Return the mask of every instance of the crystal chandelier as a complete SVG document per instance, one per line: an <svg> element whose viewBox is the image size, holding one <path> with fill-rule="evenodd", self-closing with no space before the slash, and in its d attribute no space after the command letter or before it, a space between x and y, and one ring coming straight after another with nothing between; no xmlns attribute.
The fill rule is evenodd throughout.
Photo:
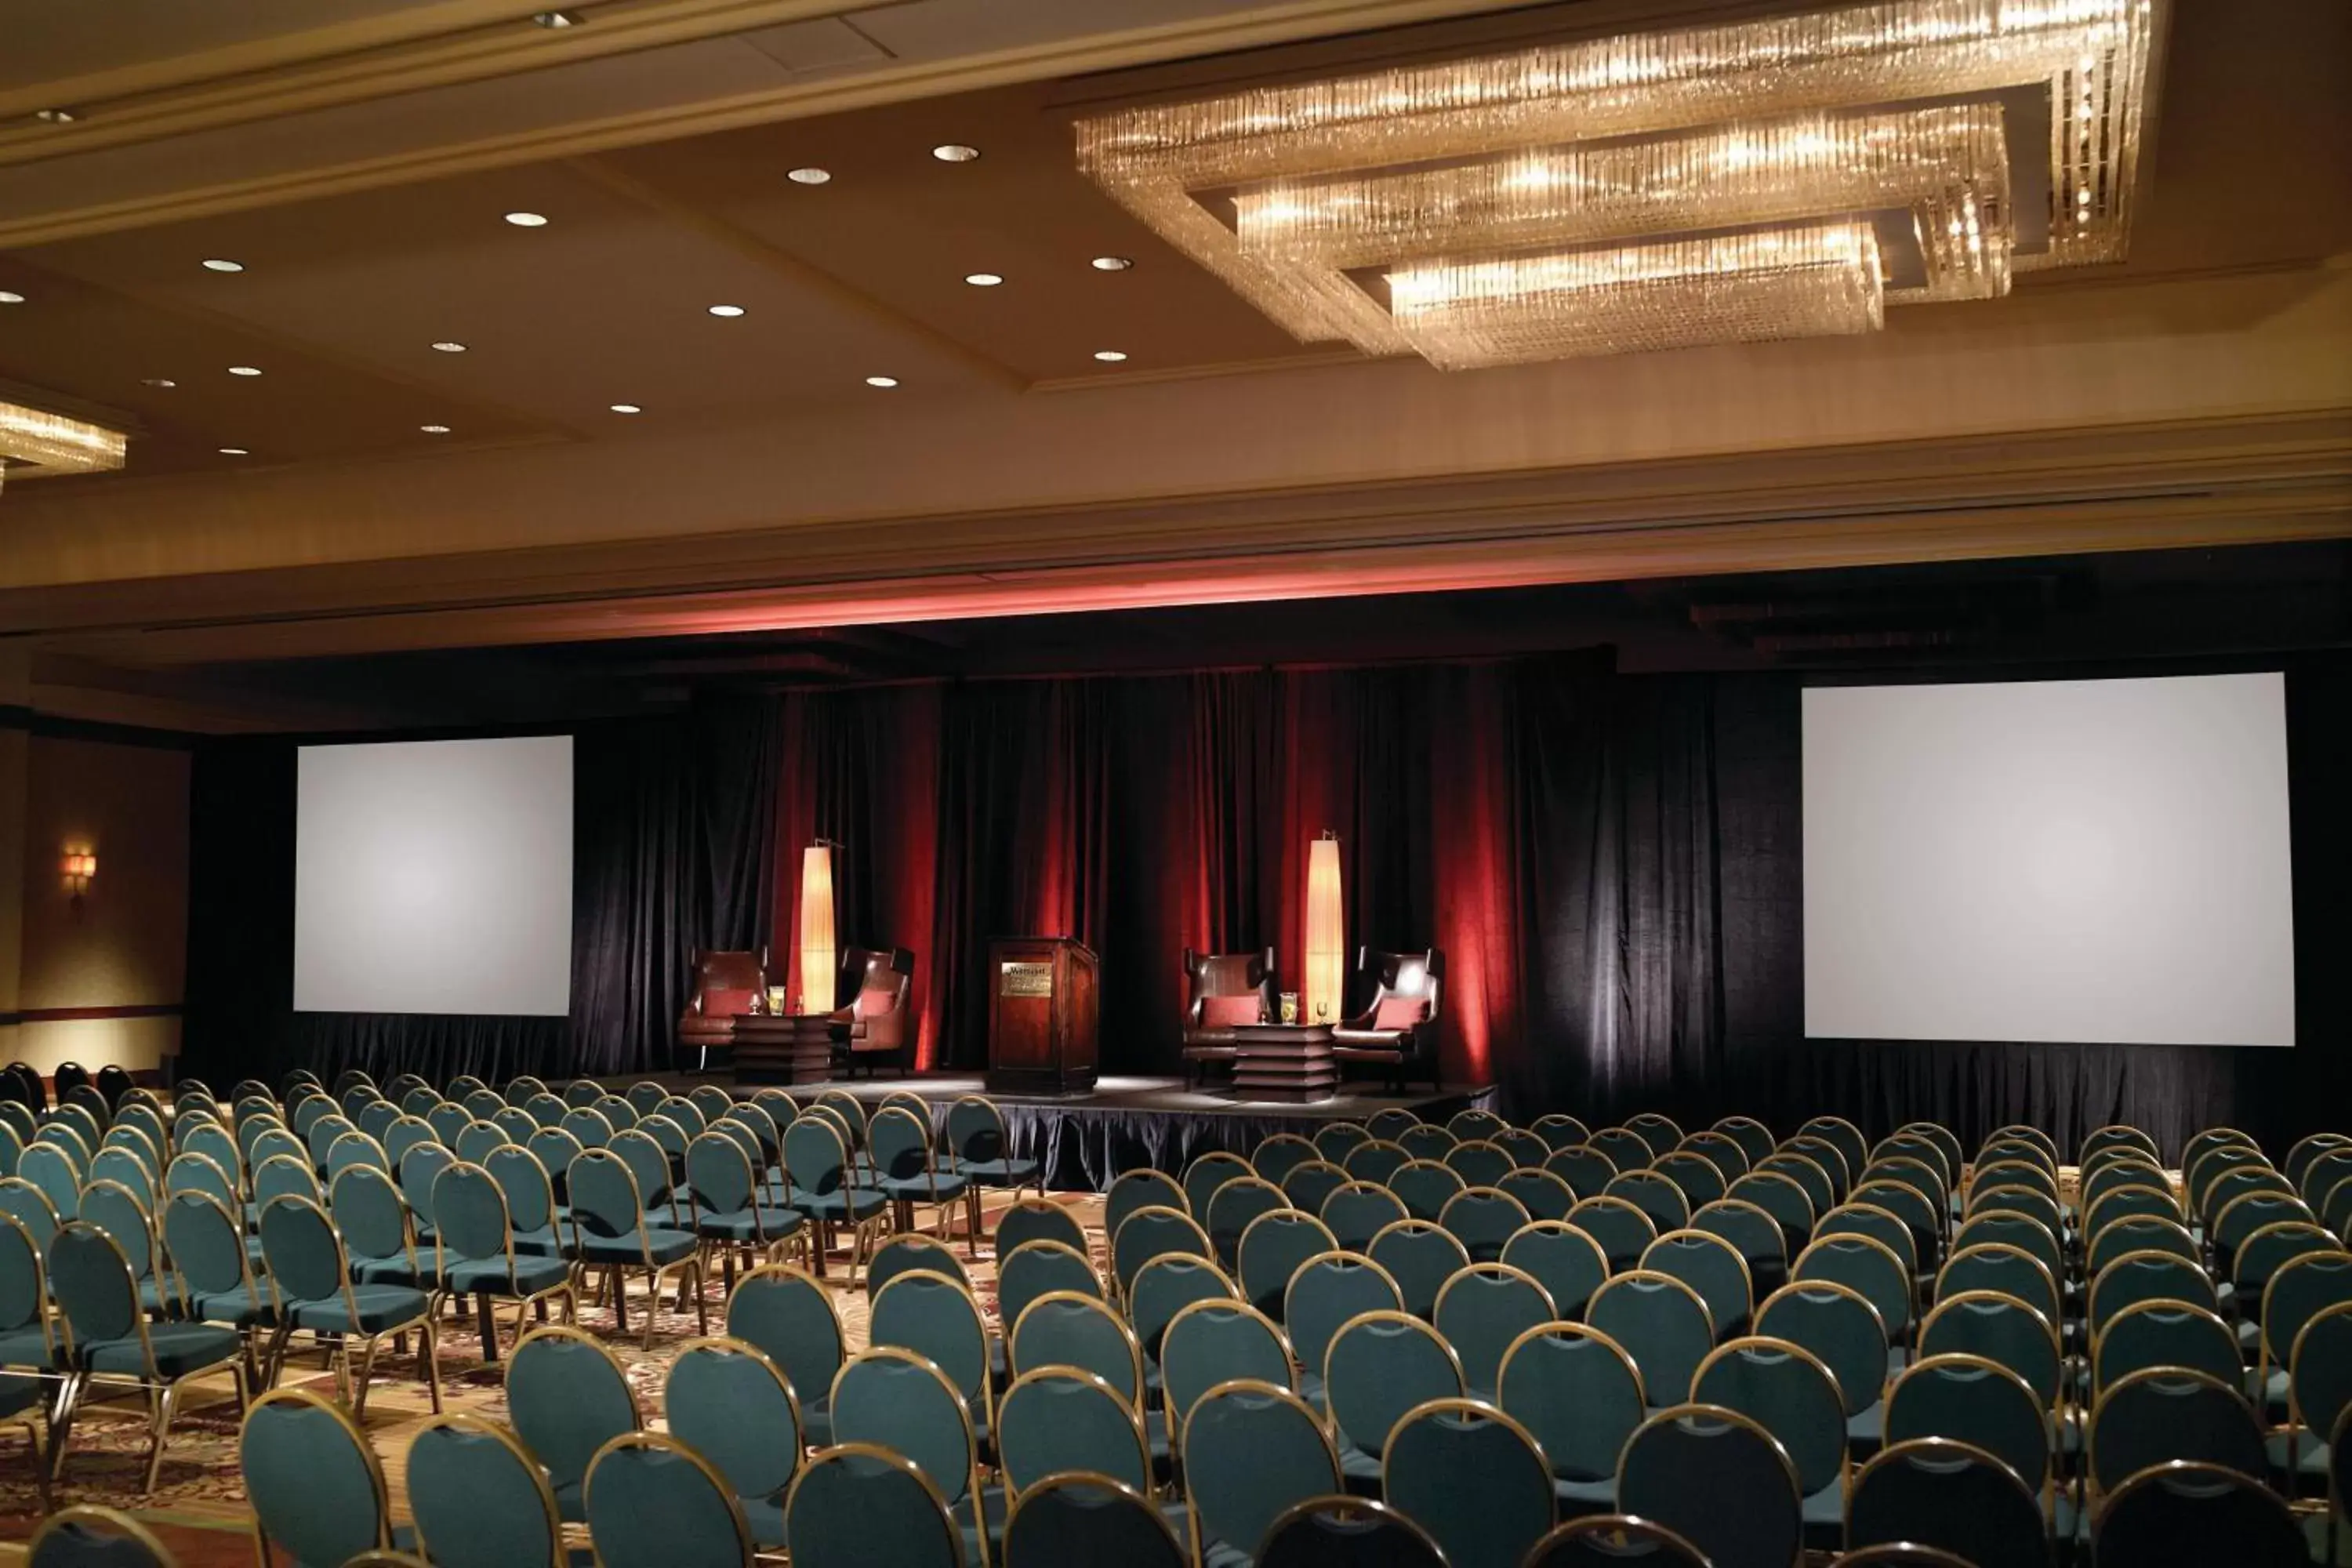
<svg viewBox="0 0 2352 1568"><path fill-rule="evenodd" d="M1114 111L1078 122L1078 163L1108 194L1303 341L1346 341L1372 354L1416 352L1444 368L1876 329L1887 305L1998 298L2017 270L2118 260L2124 255L2160 0L1896 0L1719 26L1630 35Z"/></svg>
<svg viewBox="0 0 2352 1568"><path fill-rule="evenodd" d="M90 423L9 402L0 402L0 481L13 466L25 466L43 473L90 472L120 468L125 460L126 438L124 433Z"/></svg>

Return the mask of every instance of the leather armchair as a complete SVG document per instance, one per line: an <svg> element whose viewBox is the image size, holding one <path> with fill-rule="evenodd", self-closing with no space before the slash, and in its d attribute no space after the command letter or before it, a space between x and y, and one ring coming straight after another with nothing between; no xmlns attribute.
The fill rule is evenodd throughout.
<svg viewBox="0 0 2352 1568"><path fill-rule="evenodd" d="M1275 1017L1276 1004L1274 973L1275 952L1270 946L1257 952L1225 954L1199 953L1187 947L1181 955L1188 982L1188 997L1181 1022L1181 1043L1188 1080L1205 1077L1207 1064L1217 1061L1232 1062L1237 1054L1233 1020L1212 1016L1227 1009L1210 1006L1212 998L1255 998L1255 1017L1244 1021L1263 1022Z"/></svg>
<svg viewBox="0 0 2352 1568"><path fill-rule="evenodd" d="M697 950L693 959L693 977L688 1002L677 1026L677 1045L681 1061L691 1056L698 1067L706 1065L712 1048L732 1050L737 1016L767 1013L768 951Z"/></svg>
<svg viewBox="0 0 2352 1568"><path fill-rule="evenodd" d="M1370 1002L1364 1011L1333 1026L1334 1057L1342 1062L1370 1063L1386 1069L1392 1086L1401 1092L1409 1079L1425 1078L1433 1089L1440 1088L1435 1022L1441 997L1444 965L1442 952L1434 948L1416 952L1380 952L1360 947L1355 970L1372 980Z"/></svg>
<svg viewBox="0 0 2352 1568"><path fill-rule="evenodd" d="M863 1064L870 1075L884 1064L902 1069L909 1065L910 1026L908 1005L913 954L908 949L869 950L852 947L842 954L842 973L853 990L853 1003L831 1014L834 1050L852 1069Z"/></svg>

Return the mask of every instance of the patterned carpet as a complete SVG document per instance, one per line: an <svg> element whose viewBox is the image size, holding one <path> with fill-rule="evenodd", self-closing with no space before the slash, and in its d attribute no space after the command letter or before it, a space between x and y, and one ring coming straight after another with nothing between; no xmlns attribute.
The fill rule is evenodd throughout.
<svg viewBox="0 0 2352 1568"><path fill-rule="evenodd" d="M89 1406L77 1421L57 1506L88 1502L125 1509L154 1528L186 1568L245 1568L254 1563L251 1525L237 1464L237 1420L231 1384L226 1375L192 1386L175 1422L156 1491L140 1496L147 1447L145 1413L135 1404ZM673 1293L656 1311L653 1350L641 1350L645 1287L641 1279L630 1293L630 1332L619 1333L612 1309L583 1304L581 1324L602 1338L625 1365L650 1426L662 1425L661 1388L673 1349L698 1332L693 1307L677 1310ZM410 1438L431 1405L412 1358L393 1358L388 1350L379 1357L363 1424L386 1472L395 1521L406 1523L405 1456ZM440 1356L446 1409L502 1421L507 1415L500 1367L483 1363L471 1319L445 1321ZM23 1561L22 1547L40 1520L38 1495L21 1425L0 1432L0 1566ZM846 1286L848 1258L845 1249L828 1259L827 1275L853 1352L866 1342L867 1306L862 1280L855 1291ZM971 1258L959 1232L956 1243L992 1331L997 1327L994 1252L986 1235ZM316 1355L290 1356L280 1386L303 1386L333 1398L336 1379ZM1087 1226L1098 1267L1105 1264L1098 1194L1052 1194ZM716 1276L704 1288L713 1333L723 1331L724 1296ZM1012 1201L1005 1194L989 1194L983 1228L992 1237L993 1216Z"/></svg>

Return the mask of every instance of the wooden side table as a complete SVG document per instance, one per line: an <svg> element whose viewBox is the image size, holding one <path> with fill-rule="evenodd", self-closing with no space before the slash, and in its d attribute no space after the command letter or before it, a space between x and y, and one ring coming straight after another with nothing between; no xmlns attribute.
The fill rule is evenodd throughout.
<svg viewBox="0 0 2352 1568"><path fill-rule="evenodd" d="M1334 1098L1339 1083L1339 1065L1332 1055L1333 1033L1328 1025L1261 1024L1237 1026L1234 1031L1236 1055L1230 1099L1311 1104Z"/></svg>
<svg viewBox="0 0 2352 1568"><path fill-rule="evenodd" d="M751 1083L795 1085L825 1081L831 1076L834 1024L829 1014L749 1014L736 1017L732 1057L739 1080Z"/></svg>

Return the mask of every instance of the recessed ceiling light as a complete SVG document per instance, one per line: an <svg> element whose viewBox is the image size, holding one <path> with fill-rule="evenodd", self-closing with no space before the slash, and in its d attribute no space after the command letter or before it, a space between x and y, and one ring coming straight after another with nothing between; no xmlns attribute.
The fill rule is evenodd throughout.
<svg viewBox="0 0 2352 1568"><path fill-rule="evenodd" d="M43 122L52 124L68 124L78 121L80 118L79 112L70 108L61 107L53 107L37 110L36 118Z"/></svg>
<svg viewBox="0 0 2352 1568"><path fill-rule="evenodd" d="M426 424L419 426L420 432L434 435L445 435L450 433L451 427L445 425L434 424Z"/></svg>
<svg viewBox="0 0 2352 1568"><path fill-rule="evenodd" d="M239 273L245 270L244 264L232 259L215 258L204 259L201 264L204 268L219 273Z"/></svg>
<svg viewBox="0 0 2352 1568"><path fill-rule="evenodd" d="M531 19L538 26L551 29L563 29L582 25L584 19L576 13L560 10L551 10L534 14Z"/></svg>
<svg viewBox="0 0 2352 1568"><path fill-rule="evenodd" d="M966 144L950 143L935 146L932 150L932 156L939 161L954 163L968 163L976 160L982 155L977 148Z"/></svg>
<svg viewBox="0 0 2352 1568"><path fill-rule="evenodd" d="M1131 268L1134 264L1131 258L1114 255L1106 255L1093 258L1089 265L1095 269L1108 272L1123 271Z"/></svg>
<svg viewBox="0 0 2352 1568"><path fill-rule="evenodd" d="M873 387L886 389L897 387L899 384L897 378L886 375L872 375L865 378L866 384Z"/></svg>
<svg viewBox="0 0 2352 1568"><path fill-rule="evenodd" d="M1095 352L1094 357L1098 361L1108 363L1118 363L1126 361L1129 356L1124 352L1113 350L1104 350Z"/></svg>
<svg viewBox="0 0 2352 1568"><path fill-rule="evenodd" d="M616 403L609 405L611 412L625 415L635 415L642 412L641 406L634 404L623 403Z"/></svg>
<svg viewBox="0 0 2352 1568"><path fill-rule="evenodd" d="M0 290L0 304L20 304L26 302L26 296L20 293L9 290Z"/></svg>
<svg viewBox="0 0 2352 1568"><path fill-rule="evenodd" d="M228 374L244 377L257 377L263 374L259 368L250 366L236 365L228 367Z"/></svg>
<svg viewBox="0 0 2352 1568"><path fill-rule="evenodd" d="M730 304L715 304L708 307L708 313L714 317L726 318L738 318L746 314L745 308L739 305Z"/></svg>
<svg viewBox="0 0 2352 1568"><path fill-rule="evenodd" d="M237 447L224 447L217 449L221 455L238 457L249 455L249 449Z"/></svg>
<svg viewBox="0 0 2352 1568"><path fill-rule="evenodd" d="M989 272L976 272L965 276L964 280L967 284L977 287L994 287L1002 284L1004 280L1001 275Z"/></svg>
<svg viewBox="0 0 2352 1568"><path fill-rule="evenodd" d="M176 387L176 381L170 378L157 377L142 378L141 384L152 388L170 389Z"/></svg>
<svg viewBox="0 0 2352 1568"><path fill-rule="evenodd" d="M829 182L832 176L828 171L820 167L805 166L789 170L786 177L793 182L807 185L820 185Z"/></svg>
<svg viewBox="0 0 2352 1568"><path fill-rule="evenodd" d="M436 341L430 345L435 351L448 353L459 353L467 352L467 345L462 342L454 341Z"/></svg>
<svg viewBox="0 0 2352 1568"><path fill-rule="evenodd" d="M543 215L526 211L514 211L504 214L504 221L517 226L534 228L546 226L549 221Z"/></svg>

